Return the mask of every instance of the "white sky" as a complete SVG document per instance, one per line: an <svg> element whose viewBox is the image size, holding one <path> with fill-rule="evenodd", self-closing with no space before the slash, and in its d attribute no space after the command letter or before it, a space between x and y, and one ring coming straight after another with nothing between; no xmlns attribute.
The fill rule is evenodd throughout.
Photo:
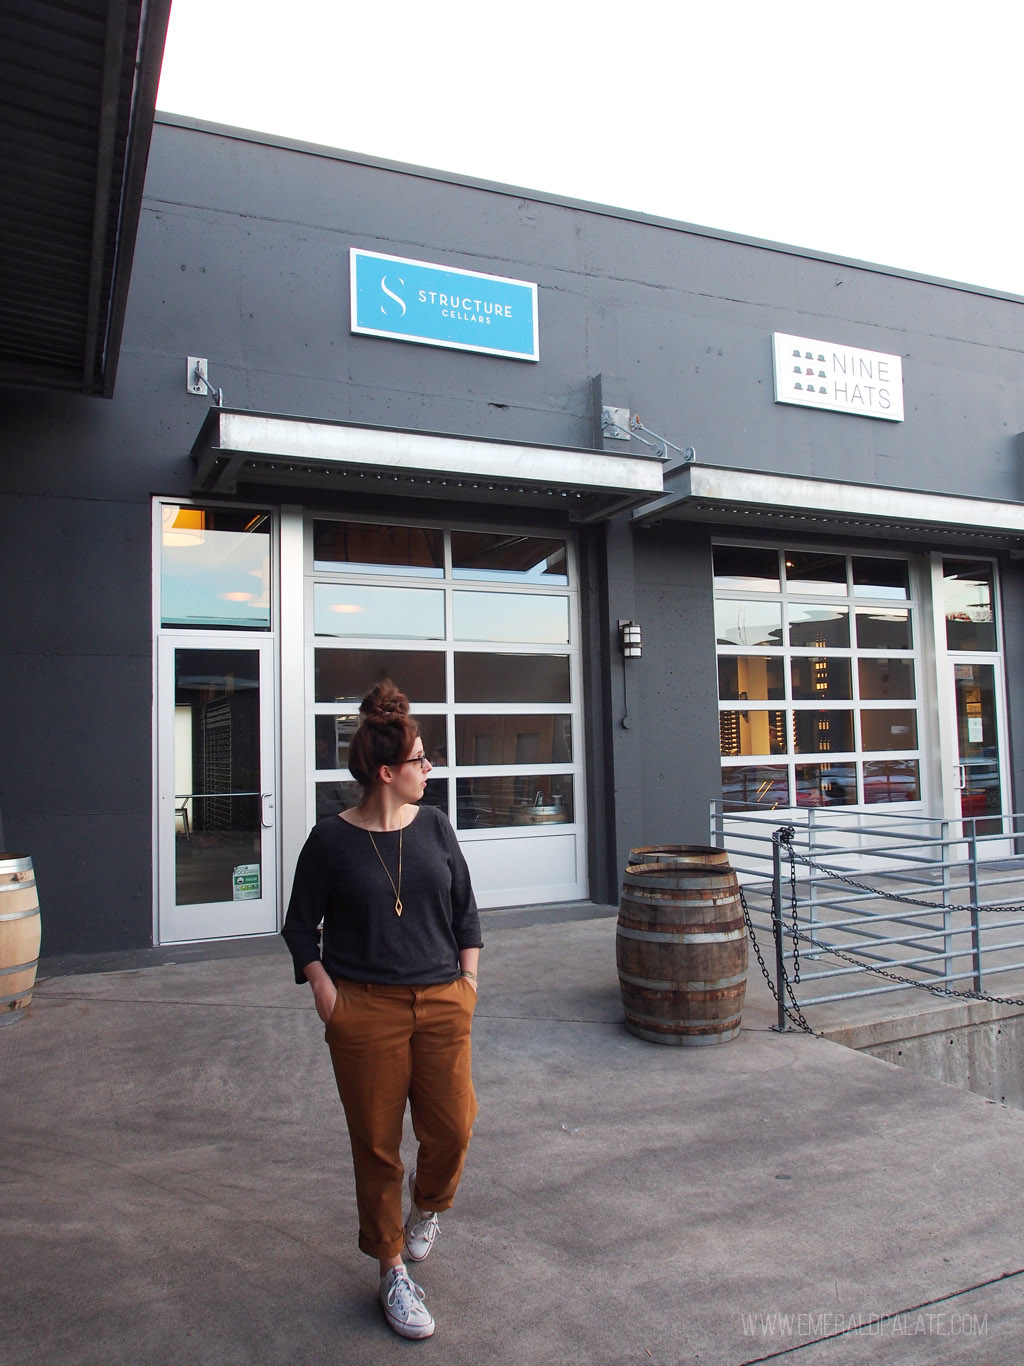
<svg viewBox="0 0 1024 1366"><path fill-rule="evenodd" d="M859 0L623 0L520 0L505 6L478 0L275 0L174 0L158 103L161 110L724 229L1024 295L1021 53L1024 48L1024 7L1011 0Z"/></svg>

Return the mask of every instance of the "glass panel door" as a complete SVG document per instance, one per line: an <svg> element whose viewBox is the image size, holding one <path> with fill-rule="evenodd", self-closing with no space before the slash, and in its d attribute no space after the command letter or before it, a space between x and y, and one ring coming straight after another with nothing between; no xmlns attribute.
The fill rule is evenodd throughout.
<svg viewBox="0 0 1024 1366"><path fill-rule="evenodd" d="M167 943L268 933L277 930L275 800L272 721L273 659L270 641L204 643L195 636L164 636L159 640L159 942Z"/></svg>
<svg viewBox="0 0 1024 1366"><path fill-rule="evenodd" d="M976 818L978 834L1000 833L1001 821L987 818L998 817L1003 811L1000 769L1000 753L996 669L994 664L958 660L953 664L960 814L964 818Z"/></svg>

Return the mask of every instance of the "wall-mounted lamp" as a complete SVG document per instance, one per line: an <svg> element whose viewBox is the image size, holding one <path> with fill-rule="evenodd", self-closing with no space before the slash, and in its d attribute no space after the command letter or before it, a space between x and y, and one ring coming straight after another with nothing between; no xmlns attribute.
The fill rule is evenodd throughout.
<svg viewBox="0 0 1024 1366"><path fill-rule="evenodd" d="M633 621L619 619L618 624L620 632L620 641L623 654L626 658L637 658L642 656L642 638L641 627Z"/></svg>

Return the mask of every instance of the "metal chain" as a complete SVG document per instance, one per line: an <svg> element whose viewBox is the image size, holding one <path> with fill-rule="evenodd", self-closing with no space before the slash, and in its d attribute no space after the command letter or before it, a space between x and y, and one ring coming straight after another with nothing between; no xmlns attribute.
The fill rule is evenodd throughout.
<svg viewBox="0 0 1024 1366"><path fill-rule="evenodd" d="M857 967L861 970L886 978L900 984L923 989L934 995L967 999L1024 1007L1024 1000L992 996L982 992L973 990L961 990L948 987L943 987L912 979L876 966L864 963L847 952L825 944L803 931L799 931L799 936L812 946Z"/></svg>
<svg viewBox="0 0 1024 1366"><path fill-rule="evenodd" d="M817 1036L806 1020L794 995L787 976L783 970L784 990L792 1002L792 1008L781 999L762 955L742 887L738 889L749 939L764 978L773 997L788 1019L805 1032ZM773 897L773 912L775 910Z"/></svg>
<svg viewBox="0 0 1024 1366"><path fill-rule="evenodd" d="M796 854L790 842L783 838L783 831L794 829L790 827L781 827L779 833L780 841L787 850L791 861L791 880L795 890L795 863L799 862L808 868L825 874L835 880L861 891L867 892L876 897L926 909L934 912L951 910L1006 914L1024 913L1024 905L1011 903L985 906L966 903L951 905L939 905L906 895L882 890L860 882L827 866L817 863L808 857Z"/></svg>
<svg viewBox="0 0 1024 1366"><path fill-rule="evenodd" d="M836 880L879 897L921 907L933 911L945 910L986 911L1004 913L1024 910L1024 906L1006 905L984 907L970 905L940 906L895 893L887 893L859 882L796 853L793 847L794 826L779 827L773 836L789 855L792 905L792 935L794 943L794 965L799 964L799 943L801 939L813 947L830 954L858 968L900 984L921 989L938 996L982 1001L1024 1007L1024 1000L994 996L975 990L960 990L949 987L941 987L916 980L864 962L848 953L823 943L799 928L797 917L796 862L825 873ZM803 1019L788 980L784 973L784 981L802 1023L810 1033L814 1033ZM772 902L773 920L776 909L773 886ZM798 966L793 980L799 984ZM762 961L762 970L768 975Z"/></svg>

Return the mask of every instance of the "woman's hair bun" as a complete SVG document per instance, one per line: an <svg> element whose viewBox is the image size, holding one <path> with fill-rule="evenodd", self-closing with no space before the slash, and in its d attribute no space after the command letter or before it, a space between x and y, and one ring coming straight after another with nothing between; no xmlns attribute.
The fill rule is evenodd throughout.
<svg viewBox="0 0 1024 1366"><path fill-rule="evenodd" d="M409 713L409 700L389 678L378 682L362 701L360 711L366 721L372 724L392 724L396 722L402 722Z"/></svg>

